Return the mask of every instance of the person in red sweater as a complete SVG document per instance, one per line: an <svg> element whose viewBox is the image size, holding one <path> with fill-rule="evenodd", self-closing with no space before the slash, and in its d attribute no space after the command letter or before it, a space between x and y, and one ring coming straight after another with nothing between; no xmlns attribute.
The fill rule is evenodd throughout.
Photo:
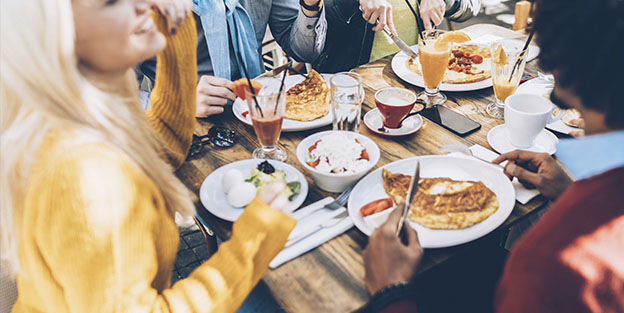
<svg viewBox="0 0 624 313"><path fill-rule="evenodd" d="M511 177L518 177L523 184L534 186L545 196L556 201L539 222L522 237L509 254L503 273L495 293L492 310L496 312L624 312L624 103L620 97L624 79L619 63L624 49L624 0L596 0L589 3L585 0L537 0L533 25L538 43L541 48L540 66L554 73L556 83L551 98L559 107L578 109L586 122L585 129L586 137L579 139L565 139L558 144L556 156L565 167L565 171L550 155L517 150L500 156L494 162L508 161L504 172ZM394 236L399 216L394 214L370 238L364 254L367 288L373 296L364 310L374 312L423 312L419 295L426 291L426 286L415 288L418 278L410 282L422 257L423 251L413 230L409 232L409 243L405 246ZM476 312L466 306L460 312ZM566 170L573 176L574 181L566 174ZM475 271L467 267L464 272Z"/></svg>

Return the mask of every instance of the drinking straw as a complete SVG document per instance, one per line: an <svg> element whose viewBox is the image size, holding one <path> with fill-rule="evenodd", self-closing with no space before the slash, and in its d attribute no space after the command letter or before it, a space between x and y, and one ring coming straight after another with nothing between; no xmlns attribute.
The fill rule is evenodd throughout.
<svg viewBox="0 0 624 313"><path fill-rule="evenodd" d="M299 70L294 68L289 65L287 68L287 69L305 77L306 79L309 78L308 75L307 75L303 72Z"/></svg>
<svg viewBox="0 0 624 313"><path fill-rule="evenodd" d="M418 34L423 43L423 45L427 45L423 37L422 32L425 28L424 27L424 23L420 17L419 15L411 4L409 0L405 0L409 8L414 16L416 20L417 26L419 30ZM417 0L416 3L417 7L419 7L419 0Z"/></svg>
<svg viewBox="0 0 624 313"><path fill-rule="evenodd" d="M525 55L527 52L531 41L534 35L535 30L533 28L530 33L524 46L518 57L518 58L513 67L510 76L507 82L511 82L513 76L516 70L520 65L522 60L524 59Z"/></svg>
<svg viewBox="0 0 624 313"><path fill-rule="evenodd" d="M280 97L284 87L285 79L288 73L288 70L285 70L283 72L283 76L281 80L280 88L279 89L277 98L275 106L274 113L275 114L277 113L277 109L279 104ZM291 61L290 59L287 64L286 69L288 69L289 66L290 68Z"/></svg>
<svg viewBox="0 0 624 313"><path fill-rule="evenodd" d="M238 61L243 69L244 75L247 80L255 105L261 116L262 117L264 117L262 110L255 96L256 92L252 85L247 69L239 50L236 54ZM238 35L238 29L236 23L234 23L234 27L237 37Z"/></svg>

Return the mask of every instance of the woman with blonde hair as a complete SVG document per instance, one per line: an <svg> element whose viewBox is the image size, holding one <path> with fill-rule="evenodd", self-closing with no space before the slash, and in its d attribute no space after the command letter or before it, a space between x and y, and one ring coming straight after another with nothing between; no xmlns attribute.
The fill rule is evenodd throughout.
<svg viewBox="0 0 624 313"><path fill-rule="evenodd" d="M12 311L63 312L119 311L138 312L231 312L236 310L267 268L270 261L284 245L296 220L269 206L283 208L285 201L278 194L284 186L274 186L252 202L234 225L232 238L220 246L219 251L187 278L169 286L179 239L178 230L173 218L175 211L187 216L195 213L187 190L172 171L184 161L191 143L195 111L196 59L196 29L190 13L191 1L153 0L2 0L1 5L1 91L2 101L0 189L1 207L1 250L3 271L8 268L17 281L18 297ZM152 93L150 110L142 112L132 66L157 54L159 63L156 87ZM166 13L158 16L151 9ZM167 30L164 36L156 29Z"/></svg>

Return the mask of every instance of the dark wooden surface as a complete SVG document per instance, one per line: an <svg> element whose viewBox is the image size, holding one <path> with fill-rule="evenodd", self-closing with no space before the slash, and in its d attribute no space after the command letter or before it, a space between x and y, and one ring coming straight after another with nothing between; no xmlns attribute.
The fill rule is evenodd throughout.
<svg viewBox="0 0 624 313"><path fill-rule="evenodd" d="M361 254L368 238L354 227L345 233L304 255L274 270L269 270L263 278L280 304L289 312L348 312L366 303L368 297L364 284L364 269ZM462 143L467 145L478 144L490 149L486 137L489 130L504 121L488 117L484 110L487 104L494 100L492 87L478 91L464 92L445 92L448 98L446 106L482 124L480 130L462 138L427 120L421 130L410 136L393 138L380 136L370 132L361 122L360 133L373 139L379 146L382 152L376 168L397 160L420 155L438 154L438 148L445 144ZM185 163L177 174L196 196L205 177L214 170L233 161L251 158L251 151L259 145L251 126L245 125L236 119L230 109L226 107L226 113L199 121L196 130L196 134L206 134L209 128L215 125L225 126L237 131L239 141L233 148L223 149L207 146L201 157ZM409 85L394 74L390 65L392 55L352 70L363 75L366 95L363 106L362 116L375 106L373 96L376 91L384 87L397 86L410 89L418 93L423 89ZM281 134L280 143L288 152L287 162L305 173L306 171L297 160L295 152L298 143L307 136L315 132L332 129L328 126L314 130ZM479 243L478 241L450 248L427 250L420 271L424 271ZM232 223L218 219L197 203L198 213L219 238L228 238ZM539 196L525 205L516 204L511 215L500 229L504 229L521 218L527 216L545 204L545 199ZM506 38L524 38L519 34L498 26L479 24L466 28L473 34L491 34ZM337 196L317 189L308 176L310 190L304 206L328 196ZM527 64L526 71L535 75L537 71L536 60Z"/></svg>

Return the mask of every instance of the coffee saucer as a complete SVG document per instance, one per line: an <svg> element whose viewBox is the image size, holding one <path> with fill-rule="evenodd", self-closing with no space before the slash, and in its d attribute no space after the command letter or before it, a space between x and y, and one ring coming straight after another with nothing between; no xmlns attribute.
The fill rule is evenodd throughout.
<svg viewBox="0 0 624 313"><path fill-rule="evenodd" d="M511 144L509 133L504 123L495 127L490 130L487 135L487 140L490 146L497 152L501 154L513 151L514 150L524 150L542 153L547 153L551 155L556 152L556 145L560 140L551 132L545 129L540 132L534 141L533 145L528 148L520 148Z"/></svg>
<svg viewBox="0 0 624 313"><path fill-rule="evenodd" d="M401 127L394 129L383 126L383 119L381 114L377 108L374 108L366 113L363 119L365 124L369 130L377 134L385 136L404 136L412 134L416 132L421 128L423 124L423 120L420 114L410 116L404 120Z"/></svg>

